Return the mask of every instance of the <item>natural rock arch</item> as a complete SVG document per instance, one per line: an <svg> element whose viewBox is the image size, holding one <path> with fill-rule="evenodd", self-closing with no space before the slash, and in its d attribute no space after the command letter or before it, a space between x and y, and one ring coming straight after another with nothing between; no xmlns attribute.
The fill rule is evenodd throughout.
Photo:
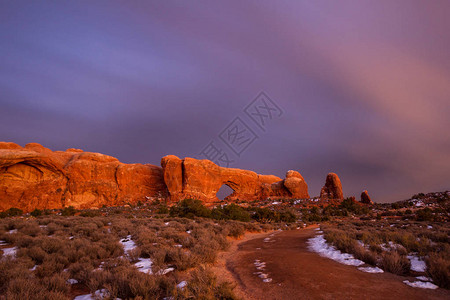
<svg viewBox="0 0 450 300"><path fill-rule="evenodd" d="M163 171L163 176L169 192L171 202L177 202L183 199L189 198L198 199L206 203L218 202L217 193L224 184L228 185L234 192L225 198L228 201L245 200L250 201L267 199L288 198L309 198L307 185L300 173L293 171L288 171L284 180L274 175L261 175L254 172L253 171L221 167L208 160L199 160L192 158L181 159L173 155L162 157L161 164Z"/></svg>

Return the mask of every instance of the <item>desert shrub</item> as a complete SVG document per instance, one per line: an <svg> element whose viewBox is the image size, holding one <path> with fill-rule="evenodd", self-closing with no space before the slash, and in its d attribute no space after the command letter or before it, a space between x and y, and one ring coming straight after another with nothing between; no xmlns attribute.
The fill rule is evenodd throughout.
<svg viewBox="0 0 450 300"><path fill-rule="evenodd" d="M278 214L277 222L282 222L291 223L295 222L298 218L297 213L292 209L283 209L285 210L281 210Z"/></svg>
<svg viewBox="0 0 450 300"><path fill-rule="evenodd" d="M239 206L233 203L230 204L223 207L219 207L212 209L211 213L211 217L215 219L222 220L236 220L246 222L250 221L250 215L246 210Z"/></svg>
<svg viewBox="0 0 450 300"><path fill-rule="evenodd" d="M434 283L443 288L450 289L450 254L449 247L447 247L446 251L439 253L433 253L429 255L428 259L426 259L427 269L426 271L428 276L432 278Z"/></svg>
<svg viewBox="0 0 450 300"><path fill-rule="evenodd" d="M349 212L356 214L356 215L365 214L369 213L369 208L358 203L354 200L355 199L351 197L343 200L338 207L341 209L344 209L348 211Z"/></svg>
<svg viewBox="0 0 450 300"><path fill-rule="evenodd" d="M355 257L356 258L363 261L368 264L375 266L377 263L378 258L375 252L371 251L372 250L367 250L363 247L362 246L353 244L353 248L350 253L352 253Z"/></svg>
<svg viewBox="0 0 450 300"><path fill-rule="evenodd" d="M258 222L262 223L275 222L285 222L290 223L296 221L298 217L296 212L291 209L286 209L279 211L275 211L268 208L253 207L249 210L253 212L252 218ZM308 216L305 216L306 212L304 212L303 215L304 219L308 219Z"/></svg>
<svg viewBox="0 0 450 300"><path fill-rule="evenodd" d="M6 291L11 280L15 278L28 278L30 272L24 264L19 263L14 259L10 257L5 257L0 260L0 295L4 295Z"/></svg>
<svg viewBox="0 0 450 300"><path fill-rule="evenodd" d="M259 222L264 223L273 221L275 219L275 215L274 211L273 211L268 208L263 208L257 207L250 210L254 211L254 212L252 216L253 219Z"/></svg>
<svg viewBox="0 0 450 300"><path fill-rule="evenodd" d="M62 272L64 268L64 264L59 262L55 260L45 260L41 265L37 266L36 270L34 272L36 276L41 278L48 277L56 273Z"/></svg>
<svg viewBox="0 0 450 300"><path fill-rule="evenodd" d="M227 235L231 237L238 238L244 235L245 231L245 226L241 224L237 223L229 223L231 224L227 224L226 230L228 231Z"/></svg>
<svg viewBox="0 0 450 300"><path fill-rule="evenodd" d="M4 212L0 212L0 218L12 217L22 215L23 213L24 212L20 209L16 208L10 208Z"/></svg>
<svg viewBox="0 0 450 300"><path fill-rule="evenodd" d="M73 233L74 233L88 237L90 236L98 230L98 226L96 224L92 223L80 223L82 224L75 225L75 227L73 229Z"/></svg>
<svg viewBox="0 0 450 300"><path fill-rule="evenodd" d="M101 215L101 212L98 210L85 210L80 213L81 218L82 217L96 217Z"/></svg>
<svg viewBox="0 0 450 300"><path fill-rule="evenodd" d="M432 210L429 208L427 207L416 211L416 220L419 221L431 221L433 218Z"/></svg>
<svg viewBox="0 0 450 300"><path fill-rule="evenodd" d="M26 235L34 237L41 233L41 229L37 224L33 223L29 223L20 229L20 231L21 233Z"/></svg>
<svg viewBox="0 0 450 300"><path fill-rule="evenodd" d="M238 299L233 291L235 287L231 284L227 282L218 283L217 278L212 272L208 270L204 267L200 267L199 269L192 272L192 277L189 281L185 289L186 291L186 298L205 299Z"/></svg>
<svg viewBox="0 0 450 300"><path fill-rule="evenodd" d="M83 262L75 262L68 267L68 272L70 273L70 277L75 279L79 281L79 283L83 283L86 284L89 280L91 274L94 268L91 263Z"/></svg>
<svg viewBox="0 0 450 300"><path fill-rule="evenodd" d="M115 299L116 297L124 299L161 299L170 295L175 288L175 283L173 279L165 276L152 275L152 276L139 272L134 267L130 265L128 261L123 259L121 260L114 260L104 266L104 270L98 272L103 272L106 274L97 275L97 286L102 286L108 290L111 298Z"/></svg>
<svg viewBox="0 0 450 300"><path fill-rule="evenodd" d="M168 209L167 205L159 205L159 206L156 212L159 214L168 214L169 212L169 207Z"/></svg>
<svg viewBox="0 0 450 300"><path fill-rule="evenodd" d="M399 275L404 275L409 273L411 265L409 260L406 256L398 254L395 250L390 252L384 252L381 256L381 266L383 270Z"/></svg>
<svg viewBox="0 0 450 300"><path fill-rule="evenodd" d="M32 247L27 249L23 249L23 253L29 257L37 264L42 264L46 257L47 257L47 253L41 248L37 246L32 246ZM20 250L19 253L18 255L20 255Z"/></svg>
<svg viewBox="0 0 450 300"><path fill-rule="evenodd" d="M170 208L170 215L173 216L183 217L190 218L199 217L203 217L207 218L211 216L211 211L203 205L200 200L188 199L184 199L175 205Z"/></svg>
<svg viewBox="0 0 450 300"><path fill-rule="evenodd" d="M351 253L352 251L355 247L357 242L352 238L345 232L340 230L330 230L326 232L325 237L326 240L340 250L347 253Z"/></svg>
<svg viewBox="0 0 450 300"><path fill-rule="evenodd" d="M75 215L76 211L76 209L72 206L68 206L70 207L66 207L61 211L61 215L64 216L71 216Z"/></svg>
<svg viewBox="0 0 450 300"><path fill-rule="evenodd" d="M66 294L70 291L70 286L66 283L69 278L68 274L66 272L62 272L60 273L56 273L47 277L42 278L40 282L42 285L46 287L48 291Z"/></svg>
<svg viewBox="0 0 450 300"><path fill-rule="evenodd" d="M52 300L71 299L67 296L64 293L56 291L51 291L47 290L45 286L41 285L38 281L31 278L14 278L10 283L6 292L6 299L25 299L48 300Z"/></svg>
<svg viewBox="0 0 450 300"><path fill-rule="evenodd" d="M30 214L31 216L36 217L40 216L42 215L42 211L38 209L34 209Z"/></svg>

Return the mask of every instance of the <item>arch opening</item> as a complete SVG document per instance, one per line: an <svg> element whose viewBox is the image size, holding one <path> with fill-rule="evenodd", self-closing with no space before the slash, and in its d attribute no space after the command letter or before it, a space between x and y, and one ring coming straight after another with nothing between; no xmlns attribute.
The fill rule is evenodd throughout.
<svg viewBox="0 0 450 300"><path fill-rule="evenodd" d="M234 191L233 189L226 184L223 184L219 190L216 195L219 200L224 200L227 196L231 195Z"/></svg>

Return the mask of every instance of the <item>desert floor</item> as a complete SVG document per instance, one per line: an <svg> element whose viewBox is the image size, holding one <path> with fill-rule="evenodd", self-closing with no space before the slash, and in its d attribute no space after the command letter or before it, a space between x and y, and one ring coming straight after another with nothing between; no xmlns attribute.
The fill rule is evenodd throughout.
<svg viewBox="0 0 450 300"><path fill-rule="evenodd" d="M359 271L356 267L344 265L309 251L307 241L316 234L314 226L304 229L285 231L277 231L261 234L247 234L243 240L235 241L229 251L223 253L215 270L218 275L227 280L233 280L236 284L236 293L245 299L397 299L450 299L450 291L443 289L432 290L409 287L402 281L408 279L414 282L414 277L408 278L395 275L390 273L372 274ZM258 277L257 272L262 272L273 280L270 282L263 282L263 278ZM255 260L266 263L264 270L257 270Z"/></svg>

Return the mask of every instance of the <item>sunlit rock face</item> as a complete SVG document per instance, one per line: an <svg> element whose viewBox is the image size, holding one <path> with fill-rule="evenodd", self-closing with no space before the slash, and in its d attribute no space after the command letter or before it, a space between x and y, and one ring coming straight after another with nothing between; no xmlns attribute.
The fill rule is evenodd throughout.
<svg viewBox="0 0 450 300"><path fill-rule="evenodd" d="M327 176L325 184L322 188L321 190L320 197L322 199L343 199L343 194L341 182L337 174L333 173L329 173Z"/></svg>
<svg viewBox="0 0 450 300"><path fill-rule="evenodd" d="M217 193L223 184L229 186L234 192L224 199L230 202L241 200L253 201L269 199L309 199L308 186L298 171L287 171L285 180L273 175L263 175L247 170L221 167L208 160L199 160L192 158L181 159L171 154L161 159L161 167L148 164L125 164L110 156L71 148L64 151L53 151L33 142L23 147L13 143L0 142L0 212L14 206L28 212L34 209L52 209L72 206L78 209L129 204L156 199L163 200L173 203L189 198L198 199L207 204L218 201Z"/></svg>
<svg viewBox="0 0 450 300"><path fill-rule="evenodd" d="M5 210L11 207L16 207L24 210L60 208L71 205L78 208L100 207L104 205L111 206L137 202L157 197L165 198L167 194L167 189L164 182L162 168L153 165L143 164L123 164L113 157L97 153L85 152L79 149L69 149L65 151L53 151L35 143L28 144L24 147L11 143L0 142L0 210Z"/></svg>
<svg viewBox="0 0 450 300"><path fill-rule="evenodd" d="M192 158L187 158L181 159L173 155L169 155L162 158L161 164L163 168L164 179L168 188L171 202L176 202L188 198L198 199L206 203L218 201L216 194L224 183L233 190L233 193L224 199L228 201L245 200L250 201L267 199L292 198L309 198L307 189L307 185L300 173L293 171L288 172L285 180L273 175L261 175L254 172L253 171L221 167L208 160L200 160Z"/></svg>

